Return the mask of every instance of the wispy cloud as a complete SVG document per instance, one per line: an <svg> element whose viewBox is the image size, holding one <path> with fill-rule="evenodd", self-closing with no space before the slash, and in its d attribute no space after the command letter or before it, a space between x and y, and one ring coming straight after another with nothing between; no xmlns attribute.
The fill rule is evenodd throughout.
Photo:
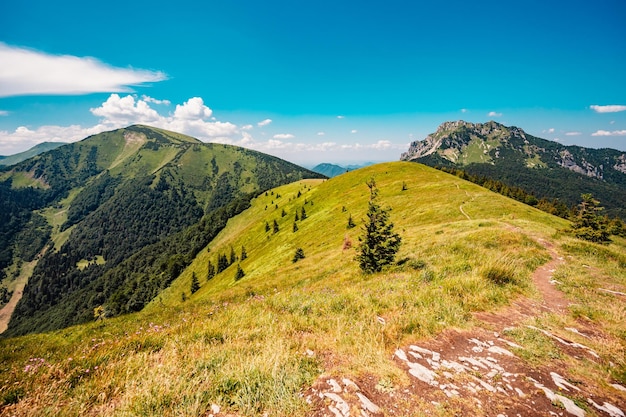
<svg viewBox="0 0 626 417"><path fill-rule="evenodd" d="M626 136L626 130L621 130L609 131L603 130L599 130L593 133L592 132L592 136Z"/></svg>
<svg viewBox="0 0 626 417"><path fill-rule="evenodd" d="M151 103L153 103L159 105L164 105L168 106L172 104L171 103L169 100L162 100L156 99L146 95L142 95L141 99L146 102Z"/></svg>
<svg viewBox="0 0 626 417"><path fill-rule="evenodd" d="M273 139L283 140L287 140L292 139L295 137L293 134L275 134L273 137Z"/></svg>
<svg viewBox="0 0 626 417"><path fill-rule="evenodd" d="M612 113L617 112L626 111L626 105L591 105L590 108L591 109L598 113Z"/></svg>
<svg viewBox="0 0 626 417"><path fill-rule="evenodd" d="M0 116L8 116L9 114L9 112L4 110L0 110Z"/></svg>
<svg viewBox="0 0 626 417"><path fill-rule="evenodd" d="M262 121L257 123L257 124L259 127L263 127L268 125L272 123L272 119L269 119L269 118Z"/></svg>
<svg viewBox="0 0 626 417"><path fill-rule="evenodd" d="M321 131L319 132L317 132L317 136L324 136L325 134L325 132Z"/></svg>
<svg viewBox="0 0 626 417"><path fill-rule="evenodd" d="M163 72L126 68L113 67L94 58L65 55L54 55L39 51L11 46L0 42L0 79L0 97L31 95L78 95L99 92L132 92L132 86L138 86L148 83L166 80L167 76Z"/></svg>
<svg viewBox="0 0 626 417"><path fill-rule="evenodd" d="M351 129L351 134L354 134L358 133L358 130L354 129L352 131Z"/></svg>
<svg viewBox="0 0 626 417"><path fill-rule="evenodd" d="M568 136L577 136L582 135L582 132L574 131L570 131L572 132L566 132L565 135Z"/></svg>
<svg viewBox="0 0 626 417"><path fill-rule="evenodd" d="M343 119L346 117L342 115L338 115L337 118L338 119Z"/></svg>
<svg viewBox="0 0 626 417"><path fill-rule="evenodd" d="M492 111L487 114L488 117L501 117L502 115L502 113L494 112L496 111Z"/></svg>

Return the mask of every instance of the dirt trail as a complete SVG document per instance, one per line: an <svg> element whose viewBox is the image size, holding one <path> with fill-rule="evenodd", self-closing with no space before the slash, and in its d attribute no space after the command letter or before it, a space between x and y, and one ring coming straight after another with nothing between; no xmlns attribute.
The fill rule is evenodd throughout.
<svg viewBox="0 0 626 417"><path fill-rule="evenodd" d="M7 329L9 321L15 309L17 304L22 297L24 288L38 261L38 257L36 260L23 264L19 276L16 281L16 285L12 296L9 302L0 309L0 333L3 333Z"/></svg>
<svg viewBox="0 0 626 417"><path fill-rule="evenodd" d="M384 386L374 378L347 379L328 376L321 377L306 394L307 401L314 407L311 416L347 417L352 416L472 415L500 417L527 416L601 416L622 417L626 416L626 387L608 380L603 387L573 378L562 360L559 369L551 369L549 363L531 368L513 353L526 349L507 336L508 332L521 331L535 333L540 337L546 337L556 345L561 353L581 360L602 363L600 355L585 345L533 326L522 324L525 320L547 313L566 314L569 302L554 285L553 272L565 261L548 241L538 240L550 252L551 260L534 272L532 278L542 300L519 299L510 306L495 313L476 313L475 318L483 324L469 331L448 330L435 339L397 349L393 356L394 363L407 373L411 381L410 387L397 388ZM579 329L563 329L575 340L588 339L594 330L583 328Z"/></svg>

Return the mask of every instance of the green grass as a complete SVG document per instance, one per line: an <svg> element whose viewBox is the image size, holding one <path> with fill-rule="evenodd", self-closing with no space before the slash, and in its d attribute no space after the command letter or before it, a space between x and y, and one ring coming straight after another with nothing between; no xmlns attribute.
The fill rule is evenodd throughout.
<svg viewBox="0 0 626 417"><path fill-rule="evenodd" d="M141 313L103 320L51 333L0 340L0 396L6 407L0 414L77 416L81 415L180 416L202 415L214 404L239 415L303 416L308 406L300 394L322 373L357 377L370 374L389 386L403 387L409 379L390 359L395 348L436 335L448 328L471 328L475 323L471 312L497 309L520 295L534 295L530 273L550 257L537 238L564 244L573 261L557 273L565 291L591 311L594 318L612 334L611 344L602 351L608 358L624 350L623 309L592 299L593 285L623 285L623 272L618 271L626 245L621 241L605 247L580 243L558 233L568 223L439 171L412 163L385 163L358 170L327 180L305 180L279 187L254 199L250 209L235 217L183 273ZM392 208L391 219L404 240L397 258L405 261L378 274L362 275L354 258L370 192L364 182L375 176L382 204ZM558 358L552 341L530 329L517 331L514 336L533 348L525 359L531 364ZM249 255L207 282L208 261L216 265L218 253L229 255L232 247L239 256L242 245ZM578 275L590 262L600 278L593 282ZM201 289L191 296L189 291L193 272L200 279ZM557 327L555 319L548 316L533 324L538 327ZM308 218L298 221L298 232L292 232L295 215L304 207ZM278 221L279 233L265 232L265 224ZM293 264L292 259L297 248L302 248L306 257ZM246 273L242 279L235 281L237 263ZM346 229L349 214L358 226ZM617 362L616 376L625 364ZM467 219L459 209L461 205L471 219ZM346 239L353 245L345 250Z"/></svg>

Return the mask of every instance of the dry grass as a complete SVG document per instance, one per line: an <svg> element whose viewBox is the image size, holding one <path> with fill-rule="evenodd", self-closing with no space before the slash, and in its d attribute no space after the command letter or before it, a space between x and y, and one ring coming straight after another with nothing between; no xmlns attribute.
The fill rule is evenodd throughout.
<svg viewBox="0 0 626 417"><path fill-rule="evenodd" d="M304 416L308 407L301 394L322 372L357 376L368 374L401 386L407 380L390 359L395 348L411 341L434 336L447 328L466 328L472 325L472 312L505 306L514 296L534 294L529 275L550 256L534 239L556 240L565 222L446 174L412 163L379 164L325 181L303 181L281 187L254 200L251 209L230 221L227 227L173 284L142 312L43 335L32 335L0 341L0 405L2 415L47 415L196 416L208 412L212 403L240 415ZM375 175L382 204L392 207L391 218L404 241L398 257L405 262L379 274L363 275L354 259L362 217L366 210L368 191L364 181ZM562 271L564 290L580 300L615 339L606 348L608 357L623 350L623 311L609 310L583 289L592 284L575 280L582 261L592 255L574 254L582 260ZM236 264L207 282L208 261L216 263L218 253L239 252L243 245L249 257L239 263L246 274L242 280L234 281ZM613 261L598 261L594 269L612 283ZM196 272L202 288L189 298L191 275ZM305 206L307 219L298 221L298 232L291 231L295 216ZM291 262L296 248L303 248L306 257L295 263ZM265 232L265 223L279 222L279 233ZM349 214L358 223L356 228L346 229ZM519 335L543 344L533 333ZM352 248L343 250L346 238L353 243ZM624 254L624 245L610 251ZM181 302L181 293L186 291L188 300ZM461 203L470 221L459 209Z"/></svg>

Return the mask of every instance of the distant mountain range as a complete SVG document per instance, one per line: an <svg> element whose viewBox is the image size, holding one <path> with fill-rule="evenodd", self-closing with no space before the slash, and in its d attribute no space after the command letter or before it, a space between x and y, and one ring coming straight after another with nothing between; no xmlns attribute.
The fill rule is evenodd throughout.
<svg viewBox="0 0 626 417"><path fill-rule="evenodd" d="M40 257L5 333L10 335L54 329L92 319L95 306L106 303L111 315L139 310L171 282L226 223L229 218L248 207L250 198L268 189L305 178L325 178L319 174L272 156L234 146L206 143L185 135L145 126L137 125L96 135L46 152L0 171L0 271L17 262L28 262Z"/></svg>
<svg viewBox="0 0 626 417"><path fill-rule="evenodd" d="M312 168L312 172L313 171L328 177L331 178L341 174L361 168L375 164L372 162L368 162L361 164L354 164L343 166L335 164L327 163L323 163L319 164Z"/></svg>
<svg viewBox="0 0 626 417"><path fill-rule="evenodd" d="M14 165L25 160L40 154L47 151L55 149L67 143L63 142L45 142L38 144L26 151L12 155L8 156L0 156L0 166L7 166Z"/></svg>
<svg viewBox="0 0 626 417"><path fill-rule="evenodd" d="M581 193L590 193L600 200L609 215L626 218L626 153L611 149L593 149L576 146L567 146L530 135L517 127L508 127L493 121L475 124L461 121L443 123L438 129L423 140L412 142L407 152L401 154L401 160L420 162L431 166L456 167L470 174L488 177L529 191L539 198L557 199L571 206L580 202Z"/></svg>

